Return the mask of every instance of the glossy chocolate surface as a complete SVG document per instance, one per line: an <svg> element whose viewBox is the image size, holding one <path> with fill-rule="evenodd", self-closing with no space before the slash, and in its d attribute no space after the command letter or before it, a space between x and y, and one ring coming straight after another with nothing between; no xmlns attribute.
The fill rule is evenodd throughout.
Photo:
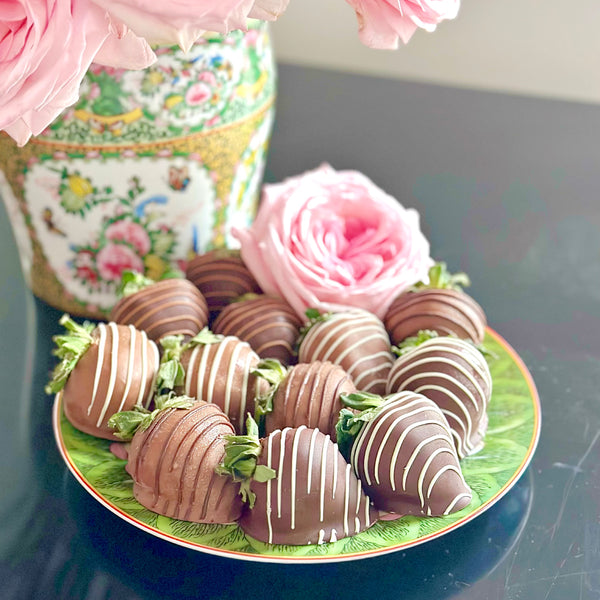
<svg viewBox="0 0 600 600"><path fill-rule="evenodd" d="M158 341L162 338L169 335L181 335L185 338L191 338L208 324L208 310L206 300L193 284L184 279L166 279L157 282L137 292L123 298L117 303L111 312L111 319L117 322L125 324L132 324L136 327L145 331L151 339Z"/></svg>

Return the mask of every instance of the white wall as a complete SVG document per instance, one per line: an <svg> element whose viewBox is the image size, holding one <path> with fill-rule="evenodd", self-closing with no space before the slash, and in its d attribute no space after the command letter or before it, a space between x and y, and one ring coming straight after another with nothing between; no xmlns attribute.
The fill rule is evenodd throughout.
<svg viewBox="0 0 600 600"><path fill-rule="evenodd" d="M282 62L439 83L455 86L494 90L596 103L600 102L600 0L463 0L457 19L441 23L433 34L419 29L408 44L395 51L375 50L363 47L358 40L354 10L343 0L291 0L287 11L272 28L277 57Z"/></svg>

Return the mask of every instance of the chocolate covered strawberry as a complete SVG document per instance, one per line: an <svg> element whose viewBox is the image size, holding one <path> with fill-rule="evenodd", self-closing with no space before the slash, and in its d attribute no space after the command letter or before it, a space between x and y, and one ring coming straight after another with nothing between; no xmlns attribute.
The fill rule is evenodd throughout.
<svg viewBox="0 0 600 600"><path fill-rule="evenodd" d="M256 426L248 424L250 435L230 439L223 466L219 472L229 472L236 481L242 482L242 492L249 502L238 523L247 535L267 543L296 545L321 544L357 534L371 526L378 519L378 514L361 488L361 484L331 438L316 429L309 429L303 426L278 430L259 441Z"/></svg>
<svg viewBox="0 0 600 600"><path fill-rule="evenodd" d="M389 372L393 362L390 340L382 323L376 316L362 309L350 309L343 312L320 315L313 311L306 311L311 320L305 330L299 346L298 357L299 362L308 363L315 361L328 361L341 366L352 378L358 389L372 393L383 394Z"/></svg>
<svg viewBox="0 0 600 600"><path fill-rule="evenodd" d="M353 409L366 409L358 415L344 409L338 427L338 441L349 450L350 461L366 492L378 509L392 513L428 516L440 516L459 511L470 503L472 494L462 475L458 458L447 422L439 407L431 400L420 394L405 391L382 398L372 395L359 394L343 397L343 401Z"/></svg>
<svg viewBox="0 0 600 600"><path fill-rule="evenodd" d="M249 294L233 302L224 308L214 322L212 329L215 333L235 336L249 343L256 353L262 358L275 358L287 366L295 361L294 347L299 335L302 323L296 313L284 300L273 296Z"/></svg>
<svg viewBox="0 0 600 600"><path fill-rule="evenodd" d="M206 299L212 321L220 311L232 301L247 293L261 293L260 287L242 260L239 251L227 249L215 249L195 257L189 261L186 271L186 277L196 286Z"/></svg>
<svg viewBox="0 0 600 600"><path fill-rule="evenodd" d="M387 394L407 390L423 394L436 403L448 421L455 443L459 458L474 454L482 448L488 421L487 409L492 389L492 380L489 367L482 353L470 342L452 337L432 337L421 331L417 338L408 338L408 343L403 344L400 349L401 354L394 364L390 373L387 386Z"/></svg>
<svg viewBox="0 0 600 600"><path fill-rule="evenodd" d="M215 405L185 397L161 396L156 401L157 408L151 412L138 409L117 414L110 421L122 440L131 440L126 468L133 480L133 494L140 504L152 511L172 518L201 523L231 523L239 518L243 506L239 493L239 485L227 477L216 473L216 469L223 460L227 436L234 434L234 429L224 413Z"/></svg>
<svg viewBox="0 0 600 600"><path fill-rule="evenodd" d="M393 301L384 318L385 326L393 343L398 344L408 337L416 336L419 330L433 330L442 335L453 335L462 339L469 339L479 345L485 336L486 317L482 308L473 298L462 291L462 286L469 285L469 278L463 273L451 275L447 272L445 263L437 263L429 271L429 283L416 285L413 290L403 293Z"/></svg>
<svg viewBox="0 0 600 600"><path fill-rule="evenodd" d="M242 434L247 413L254 414L254 401L256 396L266 393L270 384L253 373L260 360L249 344L233 336L219 336L205 329L184 345L179 345L177 338L167 338L163 340L164 354L161 369L161 379L170 379L170 383L159 383L162 388L170 388L194 398L218 405L230 419L236 431ZM183 373L179 375L174 365L179 361ZM164 375L166 371L172 371L173 376Z"/></svg>
<svg viewBox="0 0 600 600"><path fill-rule="evenodd" d="M80 326L65 315L59 320L68 332L64 335L58 335L54 337L57 348L53 353L61 359L54 371L52 380L46 387L47 394L61 392L65 416L74 427L93 436L109 439L116 439L108 423L109 418L116 412L130 409L137 405L147 407L154 393L154 384L159 366L159 352L155 343L143 332L130 325L119 325L113 322L99 324L95 327L87 322Z"/></svg>
<svg viewBox="0 0 600 600"><path fill-rule="evenodd" d="M312 429L318 429L325 434L329 434L334 442L336 438L336 426L342 406L340 399L340 395L354 393L356 388L350 376L339 366L329 362L300 363L286 370L276 360L266 360L260 362L255 372L273 384L268 393L257 399L256 417L264 416L264 430L267 434L285 427L297 427L304 425Z"/></svg>
<svg viewBox="0 0 600 600"><path fill-rule="evenodd" d="M110 319L118 323L134 325L138 329L145 331L154 342L171 335L180 335L190 339L208 324L208 311L206 300L194 285L186 279L180 278L164 279L156 282L145 277L138 273L124 272L120 293L122 297L113 308L110 314Z"/></svg>

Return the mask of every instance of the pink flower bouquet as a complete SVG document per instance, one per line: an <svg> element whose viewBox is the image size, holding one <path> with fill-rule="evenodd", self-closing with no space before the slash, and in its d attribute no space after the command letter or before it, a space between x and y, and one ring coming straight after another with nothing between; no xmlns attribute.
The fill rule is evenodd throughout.
<svg viewBox="0 0 600 600"><path fill-rule="evenodd" d="M2 2L2 14L0 18L0 130L4 130L23 146L32 135L40 134L63 110L77 101L81 82L92 62L113 67L136 69L148 67L156 58L149 44L176 44L187 50L206 31L226 33L234 29L245 29L247 17L273 21L286 9L289 0L185 0L157 2L149 0L7 0ZM434 30L439 22L457 16L459 0L347 0L357 13L360 39L367 45L378 48L396 48L400 39L406 43L416 29Z"/></svg>
<svg viewBox="0 0 600 600"><path fill-rule="evenodd" d="M323 312L352 307L364 308L382 318L395 297L419 281L427 279L428 270L433 263L429 253L429 243L420 230L418 213L413 209L407 209L360 173L353 171L336 171L326 164L319 168L277 184L265 185L258 214L250 229L233 231L241 243L241 256L264 292L281 296L303 317L307 308L316 308Z"/></svg>

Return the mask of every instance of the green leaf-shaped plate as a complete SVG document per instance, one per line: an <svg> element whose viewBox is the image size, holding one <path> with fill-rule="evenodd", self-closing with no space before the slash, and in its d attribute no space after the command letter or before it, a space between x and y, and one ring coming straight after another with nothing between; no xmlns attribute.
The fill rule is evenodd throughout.
<svg viewBox="0 0 600 600"><path fill-rule="evenodd" d="M379 555L420 544L454 530L481 514L508 492L525 470L531 459L539 438L541 413L539 399L531 376L516 352L496 333L488 328L484 344L493 356L489 360L493 381L493 392L489 407L489 425L483 450L461 461L463 473L473 492L472 503L460 512L444 517L431 518L408 516L392 521L381 521L359 535L323 545L293 546L269 545L247 537L237 525L210 525L185 522L158 515L142 507L133 497L131 480L125 469L125 461L116 458L109 450L110 442L92 437L75 429L64 417L60 394L56 397L53 415L54 430L59 449L68 467L83 487L104 506L131 524L162 539L196 550L233 558L269 562L319 562L349 560Z"/></svg>

